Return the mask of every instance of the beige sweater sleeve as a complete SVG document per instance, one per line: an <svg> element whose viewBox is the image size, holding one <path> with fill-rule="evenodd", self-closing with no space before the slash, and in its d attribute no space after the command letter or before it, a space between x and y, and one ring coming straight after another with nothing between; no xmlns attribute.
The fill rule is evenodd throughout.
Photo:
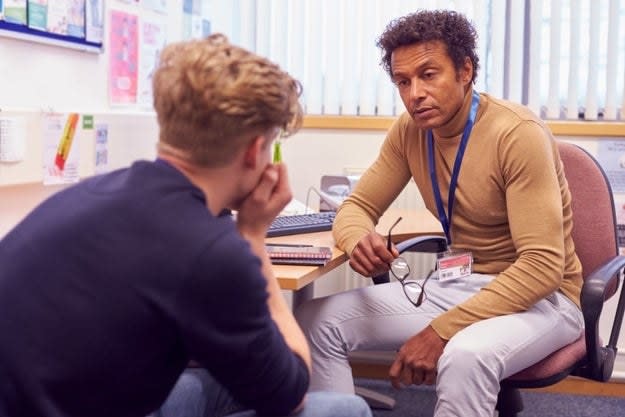
<svg viewBox="0 0 625 417"><path fill-rule="evenodd" d="M409 181L411 174L401 146L401 122L397 121L391 128L376 160L366 171L357 184L355 189L339 208L333 227L333 233L337 246L350 255L359 240L374 229L381 216Z"/></svg>

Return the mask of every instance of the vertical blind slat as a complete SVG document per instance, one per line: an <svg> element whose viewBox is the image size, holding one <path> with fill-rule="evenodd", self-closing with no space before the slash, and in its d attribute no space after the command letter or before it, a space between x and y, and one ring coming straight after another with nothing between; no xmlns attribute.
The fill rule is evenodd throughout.
<svg viewBox="0 0 625 417"><path fill-rule="evenodd" d="M238 0L237 7L233 9L238 18L239 23L238 34L239 44L246 49L253 49L255 44L255 37L256 21L255 16L256 4L256 0Z"/></svg>
<svg viewBox="0 0 625 417"><path fill-rule="evenodd" d="M491 33L490 37L491 45L491 60L489 69L490 77L489 92L498 97L503 97L504 89L504 69L505 33L505 19L500 17L506 15L506 2L500 1L494 1L492 4L491 16L499 16L499 18L491 18Z"/></svg>
<svg viewBox="0 0 625 417"><path fill-rule="evenodd" d="M379 55L376 51L375 47L376 33L374 30L365 30L361 39L361 43L363 54L363 59L361 67L361 78L359 100L359 114L370 116L375 115L375 106L376 102L375 93L375 86L377 85L376 74L376 70L379 60ZM376 8L369 4L369 7L365 7L363 11L362 20L363 27L371 29L376 27Z"/></svg>
<svg viewBox="0 0 625 417"><path fill-rule="evenodd" d="M579 69L581 64L579 57L581 25L580 12L580 0L570 0L570 5L569 44L569 63L567 96L565 117L570 120L574 120L578 119L579 107L578 93L579 89L578 85L580 81Z"/></svg>
<svg viewBox="0 0 625 417"><path fill-rule="evenodd" d="M540 68L541 60L541 27L542 5L542 0L530 0L530 27L529 56L528 93L528 107L537 114L541 115L541 100L540 96L541 86Z"/></svg>
<svg viewBox="0 0 625 417"><path fill-rule="evenodd" d="M341 100L341 114L346 115L357 115L358 107L357 97L358 95L358 78L355 74L360 66L360 52L361 48L360 41L362 34L360 22L361 9L357 7L356 0L347 0L345 3L345 11L346 17L343 21L343 28L344 40L342 48L344 52L343 54L342 77L340 84L342 89ZM347 17L351 14L352 18Z"/></svg>
<svg viewBox="0 0 625 417"><path fill-rule="evenodd" d="M509 56L507 63L508 75L507 89L508 93L504 98L517 102L522 102L523 93L523 62L524 48L525 26L524 20L525 8L525 0L511 0L509 14L509 47L507 48Z"/></svg>
<svg viewBox="0 0 625 417"><path fill-rule="evenodd" d="M560 54L561 24L561 4L560 0L551 0L551 7L550 25L549 62L548 95L546 109L546 117L552 119L560 117L560 96L559 92L560 72L560 66L561 58Z"/></svg>
<svg viewBox="0 0 625 417"><path fill-rule="evenodd" d="M380 65L377 62L375 66L377 72L376 81L376 92L377 90L376 103L377 115L386 116L393 115L394 102L393 87L390 83L388 77ZM381 1L378 4L378 18L376 24L375 39L383 32L387 23L393 19L399 16L399 2ZM377 56L380 56L379 50L375 49ZM375 48L374 44L371 46Z"/></svg>
<svg viewBox="0 0 625 417"><path fill-rule="evenodd" d="M615 120L617 115L616 103L617 85L618 45L619 21L619 0L610 0L609 4L608 25L606 76L606 93L604 117L605 120Z"/></svg>
<svg viewBox="0 0 625 417"><path fill-rule="evenodd" d="M597 120L598 116L597 94L598 78L598 69L597 65L599 56L599 34L597 29L600 23L599 16L599 8L596 4L596 0L588 0L590 12L590 20L588 28L589 38L589 46L587 66L588 66L588 74L586 92L587 90L584 115L586 120Z"/></svg>
<svg viewBox="0 0 625 417"><path fill-rule="evenodd" d="M305 2L297 1L295 2L289 2L289 14L287 35L287 42L288 64L287 69L289 73L299 80L304 80L305 72L305 58L306 54L302 53L305 49L305 41L304 30L306 22L305 17Z"/></svg>
<svg viewBox="0 0 625 417"><path fill-rule="evenodd" d="M262 56L271 56L270 53L269 37L270 29L269 31L271 12L270 8L271 4L270 0L257 0L256 16L257 26L255 51ZM270 58L274 59L276 58L272 57Z"/></svg>
<svg viewBox="0 0 625 417"><path fill-rule="evenodd" d="M320 33L323 27L320 8L315 0L306 0L306 8L305 49L301 52L305 54L305 61L306 59L304 90L306 111L310 114L322 114L322 66L322 47Z"/></svg>
<svg viewBox="0 0 625 417"><path fill-rule="evenodd" d="M323 113L336 115L340 113L339 90L339 71L341 60L340 50L342 25L338 24L341 20L341 9L340 4L336 4L334 0L323 0L323 13L322 11L323 20L322 24L317 31L317 34L321 36L323 40L323 48L324 52L323 57L324 66L323 77L323 100L324 104Z"/></svg>
<svg viewBox="0 0 625 417"><path fill-rule="evenodd" d="M288 8L287 0L270 0L270 7L271 13L269 19L270 19L269 32L269 41L270 55L275 62L282 68L287 68L288 63L287 56L287 27L285 24L288 14L287 12Z"/></svg>
<svg viewBox="0 0 625 417"><path fill-rule="evenodd" d="M478 70L475 87L479 91L487 92L488 88L486 80L487 56L487 40L489 36L488 17L487 15L488 11L485 0L474 0L474 13L472 21L478 33L477 44L477 50L479 58L479 64L480 68Z"/></svg>

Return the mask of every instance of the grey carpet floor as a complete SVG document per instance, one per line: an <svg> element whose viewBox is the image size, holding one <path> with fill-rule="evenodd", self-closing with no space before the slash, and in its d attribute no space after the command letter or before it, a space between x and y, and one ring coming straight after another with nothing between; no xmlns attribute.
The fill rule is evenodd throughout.
<svg viewBox="0 0 625 417"><path fill-rule="evenodd" d="M523 391L522 395L524 403L524 408L519 417L625 417L625 398L598 396L576 395ZM383 410L373 410L374 417L431 417L433 413L436 395L432 387L410 387L395 391L388 381L369 379L356 379L358 385L389 395L396 399L396 405L393 411Z"/></svg>

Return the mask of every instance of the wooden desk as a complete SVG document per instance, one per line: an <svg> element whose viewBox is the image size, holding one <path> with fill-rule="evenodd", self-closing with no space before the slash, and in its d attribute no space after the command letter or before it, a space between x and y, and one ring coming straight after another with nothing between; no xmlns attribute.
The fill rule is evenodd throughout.
<svg viewBox="0 0 625 417"><path fill-rule="evenodd" d="M347 255L336 247L331 231L321 232L268 238L267 242L275 243L308 244L319 246L327 246L333 248L333 257L322 267L314 266L273 265L273 269L282 290L293 290L293 307L313 297L313 282L320 277L336 268L348 260ZM401 216L403 220L394 228L393 240L398 241L419 235L434 234L442 234L442 228L439 221L426 209L415 210L401 209L389 209L381 218L376 228L378 232L385 234L396 219Z"/></svg>

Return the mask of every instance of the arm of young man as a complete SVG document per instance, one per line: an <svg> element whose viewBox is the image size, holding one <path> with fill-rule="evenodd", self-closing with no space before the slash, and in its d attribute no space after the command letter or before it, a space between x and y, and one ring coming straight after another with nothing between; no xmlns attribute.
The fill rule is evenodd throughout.
<svg viewBox="0 0 625 417"><path fill-rule="evenodd" d="M239 231L250 244L252 251L261 261L263 275L267 278L268 306L272 317L282 334L288 346L306 363L309 373L311 369L311 362L310 351L305 337L294 317L282 294L277 280L273 272L272 266L265 249L265 238L268 227L271 222L288 203L292 197L288 180L286 165L278 164L268 167L256 188L244 203L238 213L237 222ZM304 405L300 404L299 409Z"/></svg>

